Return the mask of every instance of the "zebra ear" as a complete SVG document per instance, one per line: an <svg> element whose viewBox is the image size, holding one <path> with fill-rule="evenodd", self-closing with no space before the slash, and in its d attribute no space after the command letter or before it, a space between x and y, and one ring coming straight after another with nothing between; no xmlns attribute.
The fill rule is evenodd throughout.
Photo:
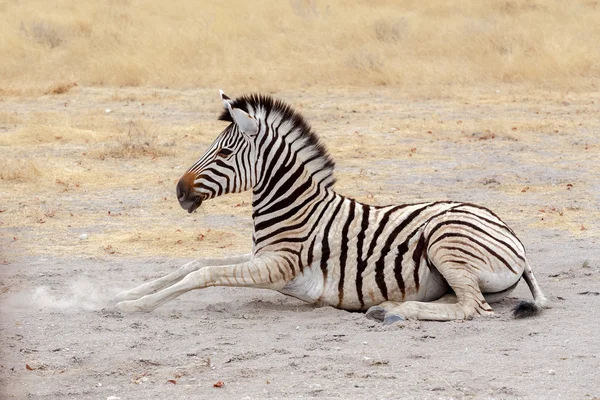
<svg viewBox="0 0 600 400"><path fill-rule="evenodd" d="M220 95L223 102L224 107L228 110L231 116L235 123L240 129L243 132L250 135L256 135L258 132L258 124L255 118L254 118L247 113L240 109L231 107L233 102L222 90L219 90Z"/></svg>
<svg viewBox="0 0 600 400"><path fill-rule="evenodd" d="M228 108L231 115L234 121L241 131L249 135L256 135L258 132L258 124L255 118L249 115L249 114L238 108L232 108L230 103L228 104Z"/></svg>
<svg viewBox="0 0 600 400"><path fill-rule="evenodd" d="M219 92L225 109L229 109L229 105L233 102L232 101L220 88Z"/></svg>

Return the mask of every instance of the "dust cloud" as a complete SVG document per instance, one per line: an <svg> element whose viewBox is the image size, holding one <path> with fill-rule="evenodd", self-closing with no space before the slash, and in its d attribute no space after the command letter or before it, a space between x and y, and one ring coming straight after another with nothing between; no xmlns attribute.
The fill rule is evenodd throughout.
<svg viewBox="0 0 600 400"><path fill-rule="evenodd" d="M81 279L72 283L66 287L47 285L38 286L32 289L19 292L5 298L0 305L1 312L32 310L37 309L41 311L50 311L54 310L65 311L92 311L101 309L112 305L112 301L117 290L99 287L95 282L85 279Z"/></svg>

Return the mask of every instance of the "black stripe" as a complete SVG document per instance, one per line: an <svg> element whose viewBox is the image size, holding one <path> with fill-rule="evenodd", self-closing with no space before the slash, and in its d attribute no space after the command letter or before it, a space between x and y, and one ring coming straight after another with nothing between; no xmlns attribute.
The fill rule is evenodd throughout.
<svg viewBox="0 0 600 400"><path fill-rule="evenodd" d="M315 229L319 223L323 215L328 208L330 204L334 201L336 197L334 195L331 200L324 206L320 214L314 223L312 227L307 235L303 237L288 237L279 239L271 243L272 245L281 243L286 242L303 242L307 240L312 234ZM322 203L317 203L311 210L306 218L301 222L297 224L287 227L283 227L260 238L254 243L257 244L272 237L284 232L293 230L301 227L305 225L312 215L318 208Z"/></svg>
<svg viewBox="0 0 600 400"><path fill-rule="evenodd" d="M273 218L267 219L255 225L255 230L263 230L280 222L285 221L298 214L304 207L315 199L319 194L316 190L311 196L307 198L300 204L283 214L277 215L276 213ZM300 198L300 195L304 192L300 192L294 196L294 195L289 196L286 202L282 205L282 209L291 205ZM306 183L310 184L311 182L309 179Z"/></svg>
<svg viewBox="0 0 600 400"><path fill-rule="evenodd" d="M210 186L208 186L202 183L198 185L199 190L200 189L203 189L208 191L212 194L209 196L213 197L216 197L216 193L218 193Z"/></svg>
<svg viewBox="0 0 600 400"><path fill-rule="evenodd" d="M494 236L480 227L476 225L469 222L458 220L442 221L429 231L429 237L432 237L435 232L443 226L448 225L462 225L467 226L485 235L499 243L510 250L516 257L525 262L525 258L521 255L508 243L507 243L495 236Z"/></svg>
<svg viewBox="0 0 600 400"><path fill-rule="evenodd" d="M362 290L362 275L366 267L366 260L363 260L362 256L363 250L363 243L365 238L365 234L368 228L369 220L369 214L370 208L368 205L362 204L362 212L363 212L361 224L361 228L357 237L357 266L356 285L357 295L362 308L364 308L364 304Z"/></svg>
<svg viewBox="0 0 600 400"><path fill-rule="evenodd" d="M285 141L281 140L277 147L273 149L278 138L273 138L267 145L260 157L262 162L261 169L261 177L253 190L254 194L258 195L263 194L267 195L272 192L273 187L277 184L283 175L289 170L289 166L285 164L289 159L291 152L287 151L285 159L283 162L280 158L284 151L288 150ZM277 165L280 165L276 172L272 175L272 168ZM264 200L264 195L255 202L258 204ZM271 159L271 163L267 166L271 152L273 152L273 156ZM293 154L295 160L296 154Z"/></svg>
<svg viewBox="0 0 600 400"><path fill-rule="evenodd" d="M517 273L509 264L505 259L493 250L484 244L478 241L471 236L464 234L452 232L448 232L441 235L436 238L433 242L429 244L428 249L438 242L448 237L462 237L482 247L499 260L512 272L516 274Z"/></svg>
<svg viewBox="0 0 600 400"><path fill-rule="evenodd" d="M401 251L401 246L398 247L397 254L394 261L394 273L397 284L402 294L402 300L404 300L405 294L405 286L404 281L402 275L402 257L404 252Z"/></svg>
<svg viewBox="0 0 600 400"><path fill-rule="evenodd" d="M311 266L313 261L313 257L314 245L316 240L316 236L314 236L312 241L309 247L307 257L307 267L310 267Z"/></svg>
<svg viewBox="0 0 600 400"><path fill-rule="evenodd" d="M348 213L348 217L343 227L341 235L341 241L340 264L340 274L338 286L338 307L340 307L343 301L344 295L344 288L343 290L345 275L345 270L348 253L348 241L350 240L348 236L350 226L355 216L355 206L356 202L354 200L350 200Z"/></svg>
<svg viewBox="0 0 600 400"><path fill-rule="evenodd" d="M469 256L478 260L484 263L486 263L486 261L482 258L465 249L460 247L450 246L445 246L441 248L458 251L464 253Z"/></svg>
<svg viewBox="0 0 600 400"><path fill-rule="evenodd" d="M523 244L512 229L497 216L489 210L483 207L477 206L472 204L468 204L468 206L486 211L499 220L500 222L493 221L478 214L476 214L467 210L463 210L456 208L452 210L455 212L462 213L471 215L477 218L485 221L493 225L503 228L509 232L521 245L525 249Z"/></svg>
<svg viewBox="0 0 600 400"><path fill-rule="evenodd" d="M385 228L389 220L391 214L401 209L405 208L409 206L408 204L403 204L405 205L400 205L396 206L389 210L384 213L383 217L379 220L377 228L373 235L367 255L366 259L368 260L372 255L377 244L378 239L381 234Z"/></svg>
<svg viewBox="0 0 600 400"><path fill-rule="evenodd" d="M303 272L303 268L301 252L302 252L303 247L302 245L299 251L298 251L292 248L282 248L278 250L281 252L287 252L297 257L297 261L296 265L298 265L300 272ZM290 263L293 273L294 277L296 274L296 270L294 267L295 263Z"/></svg>
<svg viewBox="0 0 600 400"><path fill-rule="evenodd" d="M477 219L485 221L490 224L504 229L511 233L511 234L515 234L514 233L505 223L501 222L497 222L468 210L463 210L456 208L452 211L456 213L466 214L474 217Z"/></svg>
<svg viewBox="0 0 600 400"><path fill-rule="evenodd" d="M401 232L423 211L439 203L431 203L433 204L428 204L412 212L398 225L394 229L388 236L380 253L381 254L375 265L375 280L384 298L387 299L387 288L384 275L385 259L391 249L393 243ZM412 232L412 233L398 249L400 257L397 255L394 263L396 268L400 268L400 272L395 272L395 276L399 287L404 285L403 279L401 274L402 270L401 264L403 255L408 249L408 242L410 239L418 229ZM403 205L403 208L410 205ZM405 249L400 247L404 245ZM396 208L391 211L394 211L398 208Z"/></svg>
<svg viewBox="0 0 600 400"><path fill-rule="evenodd" d="M230 188L230 178L227 174L215 169L211 167L208 167L204 172L204 174L208 173L212 173L214 176L218 177L223 178L226 182L224 186L222 184L218 183L216 184L219 186L219 190L218 195L221 195ZM218 163L217 161L217 165L220 166ZM226 168L230 169L229 167Z"/></svg>
<svg viewBox="0 0 600 400"><path fill-rule="evenodd" d="M259 238L257 243L270 238L286 231L290 231L299 228L303 227L309 220L311 216L315 213L318 208L320 204L314 204L304 219L298 223L282 227L274 231ZM254 229L255 232L259 233L260 231ZM327 208L325 206L324 210Z"/></svg>
<svg viewBox="0 0 600 400"><path fill-rule="evenodd" d="M321 264L320 264L323 275L323 282L325 286L326 284L328 274L327 265L330 256L329 237L329 232L333 223L335 220L337 215L343 204L343 198L342 198L330 217L329 221L325 227L323 234L322 247Z"/></svg>
<svg viewBox="0 0 600 400"><path fill-rule="evenodd" d="M242 190L241 186L242 179L244 175L244 171L241 166L239 160L241 157L235 157L233 158L235 165L235 170L238 173L234 173L234 187L236 188L236 192ZM239 153L241 149L238 149L237 153Z"/></svg>
<svg viewBox="0 0 600 400"><path fill-rule="evenodd" d="M425 240L424 235L421 235L418 242L413 254L412 258L414 263L413 277L415 285L416 290L418 293L420 285L419 272L421 258L425 256L424 252L427 250L425 244Z"/></svg>
<svg viewBox="0 0 600 400"><path fill-rule="evenodd" d="M297 185L299 179L306 170L301 166L291 165L289 168L283 167L278 170L275 175L269 178L269 184L265 190L266 191L260 192L261 199L256 202L257 208L260 207L260 203L270 195L272 194L278 183L280 185L276 192L271 197L271 201L264 205L264 207L256 211L254 215L259 216L269 213L273 209L284 208L277 205L288 202L291 200L297 200L288 196L283 195L296 185ZM309 187L314 174L303 184L304 192ZM286 173L294 168L296 168L284 182L282 180ZM294 165L296 156L294 155ZM299 188L295 191L298 192Z"/></svg>
<svg viewBox="0 0 600 400"><path fill-rule="evenodd" d="M489 213L491 215L496 218L500 221L503 222L495 213L488 209L482 206L476 204L470 203L461 203L461 206L458 207L465 206L470 207L482 210Z"/></svg>
<svg viewBox="0 0 600 400"><path fill-rule="evenodd" d="M255 173L258 173L259 170L258 165L259 161L266 162L266 155L270 153L271 149L275 144L278 138L274 137L267 143L266 148L262 149L262 142L260 147L257 144L256 150L257 154L261 154L263 157L256 157L255 163ZM262 184L263 180L269 178L264 168L261 171L261 175L260 179L257 179L256 184L257 186ZM263 141L266 139L267 135L263 135ZM282 145L284 143L282 139Z"/></svg>
<svg viewBox="0 0 600 400"><path fill-rule="evenodd" d="M269 136L269 129L268 118L271 111L271 108L269 107L265 107L265 111L266 110L264 119L265 123L265 133L262 138L260 144L259 142L258 148L262 147Z"/></svg>
<svg viewBox="0 0 600 400"><path fill-rule="evenodd" d="M394 273L397 284L401 291L404 299L405 295L405 283L403 279L402 272L403 267L402 263L404 256L408 251L410 242L417 232L420 232L427 223L433 219L447 212L453 208L449 208L429 218L407 235L405 240L396 248L396 256L394 262L395 270L394 268ZM447 204L452 202L442 201L432 203L420 209L416 210L407 217L392 233L388 238L389 244L387 242L384 250L389 246L391 246L396 237L420 212L425 209L440 204ZM429 261L427 258L428 266L431 266ZM383 268L381 265L379 268Z"/></svg>
<svg viewBox="0 0 600 400"><path fill-rule="evenodd" d="M268 166L266 164L269 158L269 154L263 154L264 161L263 170L263 178L260 183L254 188L254 192L258 194L267 194L271 193L274 187L284 175L294 167L296 160L297 153L293 153L283 140L280 145L276 150ZM284 151L286 151L285 158L281 161L281 157ZM263 199L261 198L258 202L260 203ZM290 163L290 157L292 157L292 161ZM274 175L272 172L275 170Z"/></svg>
<svg viewBox="0 0 600 400"><path fill-rule="evenodd" d="M313 182L314 175L310 175L303 183L299 185L298 178L304 172L299 169L300 173L292 175L289 180L282 184L273 198L272 201L254 213L256 217L259 217L268 214L277 212L290 206L301 197L301 195L307 192L310 188ZM283 196L286 192L294 187L296 188L291 194Z"/></svg>

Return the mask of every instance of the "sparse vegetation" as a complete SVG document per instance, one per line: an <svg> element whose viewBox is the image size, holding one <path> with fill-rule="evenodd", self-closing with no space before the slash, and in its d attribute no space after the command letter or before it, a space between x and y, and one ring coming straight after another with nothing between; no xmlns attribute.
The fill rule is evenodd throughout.
<svg viewBox="0 0 600 400"><path fill-rule="evenodd" d="M34 162L28 160L10 159L0 160L0 180L5 181L26 181L35 182L39 177L41 172Z"/></svg>
<svg viewBox="0 0 600 400"><path fill-rule="evenodd" d="M157 143L157 139L156 134L152 126L147 122L140 119L128 121L126 130L119 133L116 144L111 146L108 152L109 156L117 158L135 158L143 156L157 157L166 153Z"/></svg>

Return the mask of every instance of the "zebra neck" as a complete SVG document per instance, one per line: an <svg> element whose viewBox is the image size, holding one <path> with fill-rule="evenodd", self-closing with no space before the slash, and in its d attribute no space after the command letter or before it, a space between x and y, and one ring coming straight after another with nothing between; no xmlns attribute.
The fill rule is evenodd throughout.
<svg viewBox="0 0 600 400"><path fill-rule="evenodd" d="M294 205L306 204L307 199L314 199L314 195L330 191L335 181L333 173L333 163L321 145L307 141L305 137L299 135L293 130L284 134L273 132L271 137L263 137L263 146L259 145L256 158L254 162L255 177L253 185L253 219L269 214L278 213Z"/></svg>
<svg viewBox="0 0 600 400"><path fill-rule="evenodd" d="M283 242L301 244L307 241L312 231L313 220L325 209L332 198L339 197L332 188L332 183L327 175L311 173L306 170L299 169L300 173L293 172L282 179L273 180L263 192L253 194L253 223L254 227L253 238L255 251L271 245L280 246Z"/></svg>

